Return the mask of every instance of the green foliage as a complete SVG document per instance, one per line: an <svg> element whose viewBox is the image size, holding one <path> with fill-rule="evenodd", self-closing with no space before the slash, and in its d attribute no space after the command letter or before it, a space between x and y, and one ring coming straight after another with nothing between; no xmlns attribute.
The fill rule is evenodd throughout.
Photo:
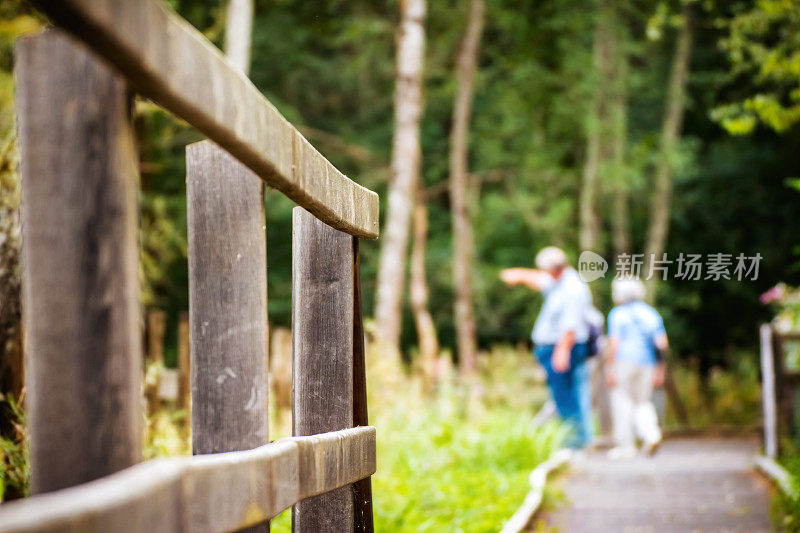
<svg viewBox="0 0 800 533"><path fill-rule="evenodd" d="M9 396L3 399L0 405L3 411L3 415L13 427L8 435L0 435L0 502L13 498L27 497L29 490L29 467L27 439L26 418L25 414L18 402Z"/></svg>
<svg viewBox="0 0 800 533"><path fill-rule="evenodd" d="M756 283L667 282L659 303L679 356L701 358L701 373L724 360L731 345L753 346L753 326L766 315L756 296L779 279L800 284L793 249L798 244L793 229L800 221L794 195L788 194L783 180L800 174L798 133L788 128L780 138L762 128L749 137L732 139L709 118L710 109L733 131L748 131L759 113L744 107L750 97L776 127L789 123L797 85L797 0L763 0L755 2L695 2L696 30L682 141L673 155L677 167L668 252L762 252L763 272ZM487 6L486 29L480 51L470 141L475 247L475 301L480 347L527 339L541 299L524 289L510 291L497 280L499 268L531 264L536 250L548 244L560 245L577 258L577 207L591 98L598 81L591 63L597 3L577 0L500 0ZM397 2L323 0L307 3L278 0L256 2L251 75L256 86L336 165L360 183L380 192L384 209L391 151ZM648 223L653 171L657 162L667 80L676 31L682 22L679 1L624 2L617 5L624 35L621 45L629 55L627 88L628 145L624 166L601 169L605 182L600 199L604 221L600 251L610 256L611 189L621 184L629 192L634 251L643 249ZM150 104L138 102L136 119L141 160L141 266L143 303L168 311L167 364L173 364L177 315L189 307L186 255L185 145L203 136ZM450 212L446 188L454 83L453 68L466 17L466 3L447 0L429 3L425 65L425 112L422 125L423 182L431 191L427 263L431 310L444 348L454 347ZM290 323L291 202L272 190L267 195L269 321L284 326ZM12 39L38 27L42 21L24 2L0 2L0 140L8 140L13 124ZM224 27L225 0L170 0L168 4L219 45ZM379 243L365 242L361 249L365 314L372 314ZM402 343L409 354L417 339L407 308ZM596 296L602 311L609 311L608 283L599 283ZM771 97L782 109L772 109L760 95ZM16 192L3 192L3 199L14 200Z"/></svg>
<svg viewBox="0 0 800 533"><path fill-rule="evenodd" d="M592 67L592 43L597 7L578 0L500 1L488 5L486 29L480 52L470 143L476 259L474 277L479 343L484 350L497 342L518 342L527 338L541 298L523 289L510 291L497 280L499 268L532 264L536 249L555 242L577 258L577 209L589 105L597 80ZM693 59L683 140L673 155L677 169L669 252L763 251L765 262L762 281L746 285L670 282L660 303L678 354L710 360L704 371L721 361L728 344L754 344L753 326L765 313L756 302L757 295L775 281L797 275L785 253L797 243L790 229L800 222L782 180L800 173L795 155L798 140L789 131L780 142L762 133L735 144L708 118L708 111L755 89L753 77L731 78L719 40L731 37L728 22L748 10L706 1L697 10L697 46ZM309 3L256 1L251 76L257 87L336 165L360 183L379 191L384 206L391 146L397 3L330 0ZM149 104L137 104L137 120L142 158L141 259L144 304L168 310L167 360L173 363L177 315L188 308L188 279L186 262L185 145L203 136ZM600 200L605 219L610 213L610 189L620 182L630 191L634 250L642 250L648 222L653 170L657 161L666 85L676 30L681 23L678 2L621 2L619 9L625 35L622 45L630 56L628 81L628 150L623 168L602 169L608 180ZM465 3L446 0L430 3L426 22L425 109L422 126L423 184L430 189L430 225L427 264L431 308L444 348L454 347L450 215L446 186L454 84L453 67L466 16ZM275 191L267 192L268 285L270 322L282 326L290 325L291 202ZM173 0L169 4L216 43L221 43L225 1ZM365 314L372 314L379 242L362 244L362 274ZM406 308L402 341L408 354L417 342L410 313ZM598 285L597 298L602 311L609 310L608 283ZM603 251L610 255L610 233L607 223L602 234ZM10 55L1 71L10 77Z"/></svg>
<svg viewBox="0 0 800 533"><path fill-rule="evenodd" d="M758 0L746 10L739 9L733 17L721 23L729 29L729 35L719 43L726 52L733 68L732 74L752 77L758 92L748 96L742 101L717 107L712 114L713 118L721 123L731 134L750 134L760 121L777 132L784 132L800 120L800 3L796 0Z"/></svg>
<svg viewBox="0 0 800 533"><path fill-rule="evenodd" d="M699 373L697 365L691 366L686 364L675 366L671 369L681 398L687 411L689 427L697 429L706 428L755 428L761 423L761 391L758 361L754 353L737 353L732 356L727 368L716 366L709 371L706 377ZM667 426L677 428L681 427L672 412L668 412Z"/></svg>
<svg viewBox="0 0 800 533"><path fill-rule="evenodd" d="M378 523L382 531L439 531L446 529L461 531L496 531L521 503L529 489L527 480L531 470L548 457L560 435L553 425L536 432L530 431L517 413L492 411L491 415L477 422L428 416L419 417L406 426L404 431L388 434L383 444L383 457L394 456L375 479L375 504L378 510ZM493 494L487 501L486 494Z"/></svg>
<svg viewBox="0 0 800 533"><path fill-rule="evenodd" d="M772 518L776 530L791 533L796 533L800 532L800 501L793 498L777 489L773 498L772 505ZM794 453L780 458L780 463L792 477L792 483L796 491L800 491L800 454Z"/></svg>
<svg viewBox="0 0 800 533"><path fill-rule="evenodd" d="M444 384L433 401L406 386L397 389L407 391L393 400L370 399L377 411L374 418L379 434L379 469L373 480L377 530L407 532L445 530L471 532L497 531L522 502L529 488L528 479L531 470L558 448L564 435L562 428L552 425L533 431L529 426L530 420L547 395L532 357L529 353L498 347L490 357L480 360L479 379L474 385L452 386Z"/></svg>

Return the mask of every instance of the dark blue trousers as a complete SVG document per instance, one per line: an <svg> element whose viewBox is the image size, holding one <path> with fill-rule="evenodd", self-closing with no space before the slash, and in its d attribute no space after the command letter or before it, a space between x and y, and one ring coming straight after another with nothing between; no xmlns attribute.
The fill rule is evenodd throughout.
<svg viewBox="0 0 800 533"><path fill-rule="evenodd" d="M581 448L591 443L594 434L591 407L591 394L590 371L588 363L588 346L584 343L574 345L571 352L570 367L566 372L556 372L552 366L552 357L555 345L541 345L534 348L535 355L546 371L548 385L560 416L566 422L572 426L566 445L575 448Z"/></svg>

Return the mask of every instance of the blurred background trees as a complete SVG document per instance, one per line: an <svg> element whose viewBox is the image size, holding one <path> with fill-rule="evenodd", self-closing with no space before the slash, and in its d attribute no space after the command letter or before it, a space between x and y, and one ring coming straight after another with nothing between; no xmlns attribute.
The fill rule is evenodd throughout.
<svg viewBox="0 0 800 533"><path fill-rule="evenodd" d="M365 310L372 317L378 288L380 246L390 246L393 224L405 226L405 244L386 252L401 268L388 276L398 297L387 314L395 323L397 342L406 359L415 358L420 344L456 351L456 295L470 291L477 349L526 340L541 300L530 292L504 289L496 275L502 267L531 264L536 250L549 243L565 247L575 260L581 248L591 247L610 259L622 252L762 253L761 271L757 282L668 280L660 285L657 304L664 313L679 357L698 359L703 369L728 361L736 352L755 347L755 324L769 317L757 296L779 280L797 284L797 194L786 181L800 175L798 115L798 3L775 0L746 1L540 0L499 0L486 4L481 44L475 48L474 91L460 163L465 177L452 194L450 152L460 128L454 107L459 90L459 57L470 18L471 2L444 0L427 5L424 19L413 13L426 42L421 50L419 110L420 173L405 180L403 214L392 208L390 191L399 162L412 163L416 156L393 152L396 104L398 32L406 9L418 9L416 2L254 0L249 74L257 86L333 163L359 182L382 193L383 240L362 245ZM136 104L141 162L141 263L144 305L168 311L167 363L175 364L178 313L188 308L184 146L201 135L143 100ZM288 327L290 320L291 203L277 193L267 192L270 321ZM5 147L13 140L13 38L42 24L23 2L4 0L0 4L0 139ZM170 0L169 4L222 48L226 40L227 0ZM2 149L3 225L13 221L16 197L15 149ZM467 212L472 234L464 242L474 262L467 264L456 240L451 215ZM415 273L420 292L417 321L413 317L409 273ZM594 286L599 308L609 309L608 279ZM453 258L468 271L471 289L454 277ZM13 252L4 252L3 273L15 272ZM420 316L431 334L423 344L418 341ZM404 268L414 247L415 269ZM15 229L4 230L5 239L15 239ZM16 309L7 295L2 308Z"/></svg>

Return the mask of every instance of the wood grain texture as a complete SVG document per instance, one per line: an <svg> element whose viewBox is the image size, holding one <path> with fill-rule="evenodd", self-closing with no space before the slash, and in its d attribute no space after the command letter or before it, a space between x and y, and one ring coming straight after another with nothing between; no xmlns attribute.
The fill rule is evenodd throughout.
<svg viewBox="0 0 800 533"><path fill-rule="evenodd" d="M268 443L268 398L266 260L266 234L262 184L253 173L213 143L205 140L187 147L187 186L189 249L189 267L192 373L192 437L194 455L250 449Z"/></svg>
<svg viewBox="0 0 800 533"><path fill-rule="evenodd" d="M292 315L294 388L293 405L293 434L300 436L352 427L353 423L353 264L353 246L349 236L322 223L302 208L295 208L293 214L292 273ZM345 488L301 502L294 507L293 528L297 531L353 531L353 496L351 486Z"/></svg>
<svg viewBox="0 0 800 533"><path fill-rule="evenodd" d="M130 117L130 101L125 81L74 39L57 29L18 41L16 51L17 108L21 157L23 237L23 289L27 363L27 409L29 417L32 493L42 493L79 484L116 472L139 461L142 453L141 344L139 317L137 263L137 163Z"/></svg>
<svg viewBox="0 0 800 533"><path fill-rule="evenodd" d="M295 437L291 440L299 445L299 480L300 494L306 497L326 493L333 487L340 487L364 478L363 472L374 472L376 443L375 438L375 431L368 426L302 437ZM352 434L360 435L359 439L351 438Z"/></svg>
<svg viewBox="0 0 800 533"><path fill-rule="evenodd" d="M4 533L79 533L121 531L128 533L146 533L176 531L184 531L181 507L180 480L186 465L187 458L171 458L151 461L134 466L109 476L78 486L7 503L0 506L0 531Z"/></svg>
<svg viewBox="0 0 800 533"><path fill-rule="evenodd" d="M379 231L378 196L342 174L299 133L258 90L247 77L229 64L220 51L199 32L155 0L34 0L34 4L47 14L58 24L76 34L117 67L141 93L194 126L249 167L264 180L331 226L360 237L376 239Z"/></svg>
<svg viewBox="0 0 800 533"><path fill-rule="evenodd" d="M105 533L113 530L134 533L173 532L224 532L257 524L275 516L302 498L342 487L375 473L375 427L360 427L309 437L290 437L252 450L201 456L161 459L140 464L102 479L76 487L3 504L0 508L0 533Z"/></svg>
<svg viewBox="0 0 800 533"><path fill-rule="evenodd" d="M299 465L299 445L290 441L280 441L248 451L221 453L195 457L191 467L191 474L186 476L183 484L189 515L189 530L198 532L239 530L243 528L265 530L262 524L296 502L301 494L298 475Z"/></svg>

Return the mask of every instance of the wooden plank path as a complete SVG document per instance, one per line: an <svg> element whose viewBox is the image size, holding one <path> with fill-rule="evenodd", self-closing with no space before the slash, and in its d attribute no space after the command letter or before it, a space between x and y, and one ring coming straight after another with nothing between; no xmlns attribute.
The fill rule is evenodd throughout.
<svg viewBox="0 0 800 533"><path fill-rule="evenodd" d="M543 529L564 532L619 532L624 531L647 532L737 532L760 532L773 531L769 515L769 483L754 471L754 458L758 448L758 441L742 438L686 438L666 441L655 457L639 457L630 461L610 461L604 452L595 452L574 461L560 485L565 497L552 511L548 511L531 525L533 531L546 525Z"/></svg>

